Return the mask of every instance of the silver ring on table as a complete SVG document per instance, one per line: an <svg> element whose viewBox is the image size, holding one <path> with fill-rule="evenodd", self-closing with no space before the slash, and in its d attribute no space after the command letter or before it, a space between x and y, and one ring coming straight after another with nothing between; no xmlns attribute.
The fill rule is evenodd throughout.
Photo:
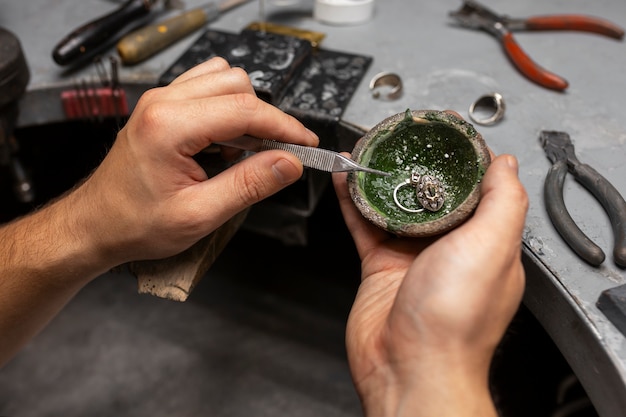
<svg viewBox="0 0 626 417"><path fill-rule="evenodd" d="M471 105L469 109L469 115L472 121L481 125L492 125L500 121L504 116L506 108L504 100L501 94L494 92L480 97L473 103ZM479 109L492 111L486 117L482 117L477 114L477 110Z"/></svg>
<svg viewBox="0 0 626 417"><path fill-rule="evenodd" d="M375 75L370 82L369 87L372 92L372 97L376 99L382 98L388 100L393 100L397 99L402 95L403 85L400 76L391 72L382 72ZM378 88L385 86L392 88L386 95L382 96Z"/></svg>

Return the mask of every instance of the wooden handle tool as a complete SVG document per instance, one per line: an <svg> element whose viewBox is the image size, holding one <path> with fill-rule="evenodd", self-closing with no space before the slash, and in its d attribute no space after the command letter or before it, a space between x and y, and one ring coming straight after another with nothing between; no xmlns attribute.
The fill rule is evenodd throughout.
<svg viewBox="0 0 626 417"><path fill-rule="evenodd" d="M117 45L117 50L123 64L130 65L139 63L170 46L200 28L207 23L216 19L224 12L251 0L228 0L219 4L213 3L190 10L156 24L149 25L132 32L121 39Z"/></svg>

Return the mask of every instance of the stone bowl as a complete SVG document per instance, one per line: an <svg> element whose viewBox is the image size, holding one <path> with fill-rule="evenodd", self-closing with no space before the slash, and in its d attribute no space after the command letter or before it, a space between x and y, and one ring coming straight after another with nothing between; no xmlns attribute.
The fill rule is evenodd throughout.
<svg viewBox="0 0 626 417"><path fill-rule="evenodd" d="M438 235L457 227L471 215L479 202L481 180L491 161L489 150L482 137L471 124L450 112L430 110L408 110L383 120L373 128L357 142L352 152L352 158L361 165L390 173L390 177L356 171L348 173L348 186L353 201L364 217L380 228L402 237L424 237ZM443 204L437 211L423 210L417 213L405 211L408 209L417 211L422 208L416 195L417 191L414 186L407 184L399 186L410 178L413 172L421 176L430 175L438 180L443 188ZM396 200L405 208L398 207ZM397 188L396 199L393 191Z"/></svg>

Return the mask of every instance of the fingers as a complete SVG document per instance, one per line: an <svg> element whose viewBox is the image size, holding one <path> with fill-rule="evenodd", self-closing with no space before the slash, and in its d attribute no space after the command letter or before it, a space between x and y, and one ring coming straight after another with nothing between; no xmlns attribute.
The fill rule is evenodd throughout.
<svg viewBox="0 0 626 417"><path fill-rule="evenodd" d="M362 226L359 220L357 210L350 196L347 184L347 173L336 173L332 175L332 179L339 205L344 218L344 220L348 229L353 236L357 245L361 240L362 230Z"/></svg>
<svg viewBox="0 0 626 417"><path fill-rule="evenodd" d="M528 196L517 174L518 169L517 160L511 155L500 155L493 160L482 180L481 199L472 218L458 229L465 230L465 244L469 244L469 240L473 241L473 244L482 248L482 255L490 254L488 262L495 268L508 268L520 259L521 252L522 236L528 208Z"/></svg>
<svg viewBox="0 0 626 417"><path fill-rule="evenodd" d="M242 68L231 68L223 58L214 58L191 69L174 80L169 86L148 90L141 98L131 118L130 126L135 128L134 136L148 136L155 140L160 137L169 142L178 138L181 142L185 141L185 153L191 156L216 141L223 141L246 134L262 138L313 146L317 146L319 141L316 135L304 127L299 121L275 107L257 98L248 76Z"/></svg>
<svg viewBox="0 0 626 417"><path fill-rule="evenodd" d="M169 89L188 88L185 83L176 87L169 87L156 91L148 91L142 97L127 126L130 137L149 138L152 143L162 141L165 147L178 147L177 151L187 156L194 155L214 142L225 141L246 134L257 137L317 147L319 140L317 136L296 119L277 108L257 98L252 92L236 92L230 91L226 94L202 94L198 97L190 97L186 99L170 99L180 93L172 93Z"/></svg>
<svg viewBox="0 0 626 417"><path fill-rule="evenodd" d="M232 215L272 195L296 181L302 176L303 170L302 164L298 158L288 152L275 150L277 151L266 151L253 155L206 181L197 184L192 191L194 197L192 203L186 203L191 212L202 213L205 219L204 227L208 230L213 229L229 219Z"/></svg>
<svg viewBox="0 0 626 417"><path fill-rule="evenodd" d="M195 75L181 79L177 79L168 86L167 91L169 100L187 100L195 98L242 93L256 95L249 78L247 74L242 68L236 67L232 68L228 67L220 70L213 70L212 66L208 66L208 70L204 67L191 69L197 72Z"/></svg>
<svg viewBox="0 0 626 417"><path fill-rule="evenodd" d="M135 129L133 133L156 140L162 139L169 146L175 145L183 155L193 155L215 142L222 142L245 134L257 137L317 147L319 140L317 136L296 119L277 108L249 94L232 95L171 102L161 102L146 106L138 117L141 118L132 125Z"/></svg>
<svg viewBox="0 0 626 417"><path fill-rule="evenodd" d="M181 83L201 75L208 73L223 71L230 69L230 64L224 59L220 57L216 57L210 59L195 66L185 72L179 76L173 81L169 85L173 85Z"/></svg>
<svg viewBox="0 0 626 417"><path fill-rule="evenodd" d="M493 160L482 181L482 195L481 200L472 219L472 224L476 227L488 230L497 230L503 238L521 243L521 237L528 208L528 196L518 177L518 166L517 159L511 155L500 155ZM500 242L499 247L508 247L506 242Z"/></svg>
<svg viewBox="0 0 626 417"><path fill-rule="evenodd" d="M179 114L197 114L198 117L178 125L188 130L187 137L196 137L195 130L204 128L204 132L195 148L201 149L216 141L224 141L243 134L248 134L263 138L295 143L311 146L317 146L319 142L317 136L305 129L301 123L274 107L258 99L246 72L240 68L231 68L226 60L219 58L214 58L193 68L180 76L165 89L155 92L159 101L167 100L176 111L165 108L158 113ZM168 115L156 114L153 118L160 119ZM210 132L209 127L218 127Z"/></svg>
<svg viewBox="0 0 626 417"><path fill-rule="evenodd" d="M380 242L390 237L386 232L367 221L358 210L353 201L350 195L347 184L347 173L337 173L332 176L333 183L336 193L342 214L347 227L352 236L361 260L365 257L368 251L373 248ZM348 156L350 155L344 152L344 155Z"/></svg>
<svg viewBox="0 0 626 417"><path fill-rule="evenodd" d="M519 180L517 160L511 154L495 157L482 180L482 197L474 214L467 222L443 236L425 250L411 267L397 298L399 305L412 305L423 321L430 322L430 333L440 348L451 342L468 347L467 352L470 356L474 354L487 358L500 339L522 296L524 287L524 272L521 262L521 251L522 235L528 203L526 191ZM406 308L396 310L399 318L406 313Z"/></svg>
<svg viewBox="0 0 626 417"><path fill-rule="evenodd" d="M144 213L141 224L123 213L116 217L127 221L120 230L126 229L126 224L134 224L135 234L126 239L146 242L146 252L157 249L153 243L160 239L145 239L149 235L167 235L171 243L168 254L184 248L214 230L238 212L282 189L300 178L303 170L302 164L295 156L283 151L265 151L252 156L208 180L206 173L192 157L212 143L246 135L314 146L318 144L318 137L296 119L257 97L245 72L239 68L231 69L224 59L213 59L197 66L179 77L168 86L149 90L142 95L129 120L117 136L116 142L93 179L92 184L98 183L97 178L104 178L99 184L116 184L114 191L117 195L112 201L126 201L121 207L150 207L150 211ZM106 178L116 177L116 182ZM142 226L150 232L142 232Z"/></svg>
<svg viewBox="0 0 626 417"><path fill-rule="evenodd" d="M207 139L212 142L223 141L246 134L260 138L300 144L310 146L316 146L320 143L317 135L307 129L298 120L275 107L251 95L245 94L239 94L232 96L220 97L216 99L200 100L196 103L191 103L203 109L203 116L198 122L205 130ZM209 127L204 119L212 121ZM218 104L213 101L220 101Z"/></svg>

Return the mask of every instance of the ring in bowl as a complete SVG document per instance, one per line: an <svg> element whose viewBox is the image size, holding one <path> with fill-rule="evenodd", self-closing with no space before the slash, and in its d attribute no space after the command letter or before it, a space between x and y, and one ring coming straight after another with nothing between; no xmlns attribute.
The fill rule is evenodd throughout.
<svg viewBox="0 0 626 417"><path fill-rule="evenodd" d="M449 112L430 110L408 110L383 120L357 142L351 156L358 163L371 168L389 172L391 176L382 176L360 172L348 173L348 186L353 201L364 217L379 227L400 236L411 237L421 237L437 235L453 229L467 219L474 211L480 198L480 182L491 161L489 151L482 137L471 124Z"/></svg>

